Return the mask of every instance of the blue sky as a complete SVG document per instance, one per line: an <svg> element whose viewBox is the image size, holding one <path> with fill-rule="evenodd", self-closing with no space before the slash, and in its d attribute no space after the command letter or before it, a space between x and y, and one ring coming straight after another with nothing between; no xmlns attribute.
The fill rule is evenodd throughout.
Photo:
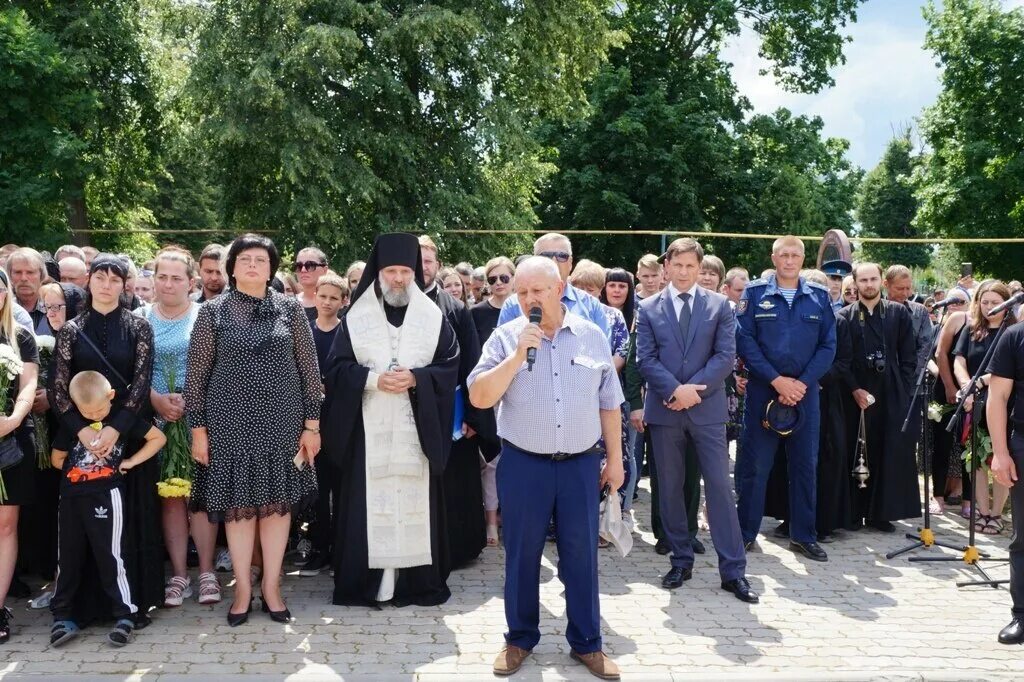
<svg viewBox="0 0 1024 682"><path fill-rule="evenodd" d="M844 47L847 61L833 70L835 86L814 95L801 95L784 92L770 76L760 76L757 71L764 65L757 55L757 40L751 35L743 35L726 49L724 57L733 63L733 74L741 92L749 98L757 112L770 112L783 105L798 114L817 115L823 119L825 135L845 138L850 141L849 158L857 165L869 169L876 164L894 131L908 124L915 124L924 107L932 103L940 90L939 72L932 54L922 47L927 27L920 10L927 3L920 0L867 0L858 11L858 22L846 28L853 41ZM1024 6L1024 0L1003 0L1006 6Z"/></svg>

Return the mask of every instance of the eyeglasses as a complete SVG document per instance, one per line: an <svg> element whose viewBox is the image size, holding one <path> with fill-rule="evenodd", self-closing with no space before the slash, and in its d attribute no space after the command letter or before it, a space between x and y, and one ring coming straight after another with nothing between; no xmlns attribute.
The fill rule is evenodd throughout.
<svg viewBox="0 0 1024 682"><path fill-rule="evenodd" d="M65 308L67 306L64 304L53 304L49 305L45 305L44 308L47 313L56 313Z"/></svg>
<svg viewBox="0 0 1024 682"><path fill-rule="evenodd" d="M293 266L293 271L300 272L306 270L311 271L321 267L326 267L326 262L308 261L296 262Z"/></svg>
<svg viewBox="0 0 1024 682"><path fill-rule="evenodd" d="M570 253L562 251L545 251L537 255L552 259L560 263L566 263L571 257Z"/></svg>
<svg viewBox="0 0 1024 682"><path fill-rule="evenodd" d="M493 286L500 280L502 283L507 284L511 281L512 277L511 275L503 274L502 275L492 276L488 276L487 279L488 284Z"/></svg>
<svg viewBox="0 0 1024 682"><path fill-rule="evenodd" d="M843 292L844 295L853 295L857 293L858 292L854 289L844 289Z"/></svg>
<svg viewBox="0 0 1024 682"><path fill-rule="evenodd" d="M237 263L247 266L255 264L260 266L269 264L270 260L267 256L258 256L254 257L250 256L242 256L237 258Z"/></svg>

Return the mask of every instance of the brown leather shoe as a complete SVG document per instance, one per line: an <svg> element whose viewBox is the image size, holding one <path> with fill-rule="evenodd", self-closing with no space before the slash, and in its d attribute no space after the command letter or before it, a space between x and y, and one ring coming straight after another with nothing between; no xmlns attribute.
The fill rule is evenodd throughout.
<svg viewBox="0 0 1024 682"><path fill-rule="evenodd" d="M571 657L585 665L590 673L599 678L609 680L616 680L620 679L620 674L618 666L601 651L598 651L586 654L582 654L572 651Z"/></svg>
<svg viewBox="0 0 1024 682"><path fill-rule="evenodd" d="M531 652L513 645L508 645L501 650L496 658L493 667L493 674L500 676L508 676L517 672L521 667L525 659L529 656Z"/></svg>

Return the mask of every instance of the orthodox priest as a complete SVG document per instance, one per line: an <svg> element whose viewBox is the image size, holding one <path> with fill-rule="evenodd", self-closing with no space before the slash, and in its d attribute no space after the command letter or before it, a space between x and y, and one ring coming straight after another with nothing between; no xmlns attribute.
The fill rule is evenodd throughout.
<svg viewBox="0 0 1024 682"><path fill-rule="evenodd" d="M876 263L859 263L853 271L859 295L859 301L844 308L838 313L848 322L851 340L852 360L844 382L855 405L851 408L848 435L855 464L860 417L863 412L865 422L866 462L870 472L866 488L859 488L859 483L851 478L852 529L867 525L883 532L892 532L896 529L890 521L919 517L922 513L913 436L900 431L914 386L918 350L908 307L881 299L882 271Z"/></svg>
<svg viewBox="0 0 1024 682"><path fill-rule="evenodd" d="M378 236L328 357L325 375L325 451L342 473L336 510L335 579L333 603L341 605L438 605L450 598L446 581L450 570L442 479L451 446L452 410L460 363L457 339L441 310L423 293L423 270L417 237L403 232Z"/></svg>

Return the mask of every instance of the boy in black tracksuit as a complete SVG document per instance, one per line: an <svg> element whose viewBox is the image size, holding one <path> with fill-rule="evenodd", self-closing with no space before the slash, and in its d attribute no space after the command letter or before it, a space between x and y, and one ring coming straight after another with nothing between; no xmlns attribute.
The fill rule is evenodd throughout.
<svg viewBox="0 0 1024 682"><path fill-rule="evenodd" d="M112 614L118 622L107 638L114 646L124 646L131 638L134 626L131 616L138 610L132 602L129 584L121 554L122 532L124 527L123 474L156 454L166 441L165 436L151 424L141 423L130 432L121 434L107 456L99 457L82 445L76 434L60 433L55 440L51 460L54 467L62 470L58 513L58 571L51 605L54 621L51 631L51 645L59 646L74 638L81 630L71 619L74 599L80 583L81 567L90 548L94 555L102 588L112 601ZM75 375L69 386L70 397L83 417L91 421L98 438L110 411L114 392L106 378L97 372L87 371ZM125 443L144 438L144 446L131 457L125 457Z"/></svg>

